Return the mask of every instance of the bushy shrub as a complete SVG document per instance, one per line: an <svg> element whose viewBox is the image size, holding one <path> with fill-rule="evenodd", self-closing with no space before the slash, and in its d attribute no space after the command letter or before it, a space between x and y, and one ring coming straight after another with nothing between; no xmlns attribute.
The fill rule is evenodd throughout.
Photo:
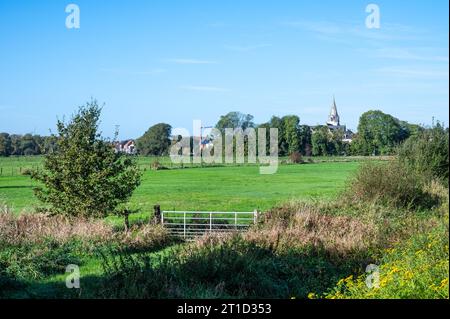
<svg viewBox="0 0 450 319"><path fill-rule="evenodd" d="M0 252L0 264L4 274L7 275L10 280L23 281L41 279L46 276L56 273L64 273L65 267L69 264L80 264L84 255L85 258L88 254L83 254L84 249L82 241L76 240L64 243L59 243L50 238L38 244L9 245L2 242L2 248Z"/></svg>
<svg viewBox="0 0 450 319"><path fill-rule="evenodd" d="M164 166L157 160L156 160L152 162L151 167L152 170L164 170L168 169L168 168Z"/></svg>
<svg viewBox="0 0 450 319"><path fill-rule="evenodd" d="M290 163L299 164L303 162L302 156L301 153L296 151L297 152L294 152L289 155L289 159Z"/></svg>
<svg viewBox="0 0 450 319"><path fill-rule="evenodd" d="M126 202L140 183L141 174L137 166L135 159L120 152L115 152L112 142L102 137L98 129L101 111L96 101L92 101L79 109L68 124L58 120L57 127L58 131L57 146L56 150L46 155L44 161L44 169L33 171L32 178L42 183L34 189L36 196L44 203L50 205L52 212L75 216L92 216L99 217L114 213L117 206Z"/></svg>
<svg viewBox="0 0 450 319"><path fill-rule="evenodd" d="M22 170L21 173L22 175L27 176L31 176L33 171L32 169L26 168Z"/></svg>
<svg viewBox="0 0 450 319"><path fill-rule="evenodd" d="M448 129L446 129L438 123L437 125L423 131L414 136L412 136L401 145L398 150L398 153L400 161L413 171L425 176L430 179L432 178L442 180L446 184L448 184L449 172L449 134Z"/></svg>
<svg viewBox="0 0 450 319"><path fill-rule="evenodd" d="M417 172L409 169L403 164L395 160L385 163L375 163L371 162L365 163L361 166L351 181L350 186L344 195L356 201L377 202L394 206L398 208L411 208L416 209L433 207L439 203L439 199L435 196L425 191L424 186L427 182L425 178Z"/></svg>

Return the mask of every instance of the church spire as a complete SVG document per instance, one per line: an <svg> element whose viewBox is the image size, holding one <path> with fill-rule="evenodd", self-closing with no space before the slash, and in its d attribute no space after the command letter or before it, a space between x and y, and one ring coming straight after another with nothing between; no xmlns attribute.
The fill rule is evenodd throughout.
<svg viewBox="0 0 450 319"><path fill-rule="evenodd" d="M329 117L327 123L329 125L335 126L339 126L340 125L340 121L335 100L335 96L333 94L333 103L331 108Z"/></svg>

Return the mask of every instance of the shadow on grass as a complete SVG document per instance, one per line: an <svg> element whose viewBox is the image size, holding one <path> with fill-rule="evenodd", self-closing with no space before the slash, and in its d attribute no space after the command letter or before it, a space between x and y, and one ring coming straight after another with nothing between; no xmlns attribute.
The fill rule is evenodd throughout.
<svg viewBox="0 0 450 319"><path fill-rule="evenodd" d="M29 188L33 188L36 186L28 186L24 185L16 186L8 185L10 186L0 186L0 189L16 189Z"/></svg>
<svg viewBox="0 0 450 319"><path fill-rule="evenodd" d="M360 272L368 260L363 256L355 256L347 259L337 259L326 252L313 249L305 249L301 251L290 250L283 252L278 252L239 240L234 240L217 245L193 246L173 250L164 256L155 259L148 256L132 256L125 253L112 254L104 258L105 274L101 281L101 289L102 297L111 298L273 298L306 298L311 291L320 295L332 288L338 280L351 274Z"/></svg>
<svg viewBox="0 0 450 319"><path fill-rule="evenodd" d="M39 280L32 280L20 279L9 276L0 271L0 299L56 299L101 298L109 295L101 290L105 285L106 280L102 270L98 270L98 274L91 271L87 271L82 267L89 263L98 263L101 268L102 257L106 251L113 252L114 250L103 247L98 249L92 256L92 259L80 261L80 288L67 288L65 280L70 273L54 273ZM136 254L145 255L159 254L179 243L171 241L148 247L131 248L127 247L120 250L132 257ZM87 272L89 274L82 275Z"/></svg>
<svg viewBox="0 0 450 319"><path fill-rule="evenodd" d="M102 270L95 273L88 273L80 278L80 289L68 289L65 285L65 276L49 277L41 281L10 281L9 285L1 287L0 298L33 298L37 299L74 298L152 298L156 299L175 298L293 298L305 298L312 292L321 295L333 287L339 279L361 272L368 261L364 254L355 253L345 257L337 257L324 250L310 247L277 251L269 247L262 247L237 237L220 243L192 244L179 245L173 242L142 250L105 248L94 257ZM83 276L83 264L80 269Z"/></svg>

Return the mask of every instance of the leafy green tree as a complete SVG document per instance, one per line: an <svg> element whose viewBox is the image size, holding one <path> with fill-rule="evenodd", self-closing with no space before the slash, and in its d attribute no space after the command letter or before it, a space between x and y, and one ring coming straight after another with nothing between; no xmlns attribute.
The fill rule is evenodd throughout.
<svg viewBox="0 0 450 319"><path fill-rule="evenodd" d="M10 135L11 143L11 155L23 155L23 153L21 147L21 136L16 134L12 134Z"/></svg>
<svg viewBox="0 0 450 319"><path fill-rule="evenodd" d="M229 128L232 129L236 129L240 128L244 131L250 128L255 128L255 125L253 121L253 116L249 114L245 114L238 112L230 112L225 115L221 116L218 122L216 123L215 128L221 132L224 137L225 129ZM248 137L246 134L244 137L244 156L248 156ZM233 138L233 151L235 155L236 149L236 138ZM222 145L222 154L225 154L225 150L226 146L224 142ZM216 136L212 136L213 138L217 138Z"/></svg>
<svg viewBox="0 0 450 319"><path fill-rule="evenodd" d="M271 120L269 122L269 128L277 128L278 130L279 146L278 144L279 155L282 156L287 156L288 154L288 145L286 139L285 129L284 124L282 119L276 116L272 116ZM269 138L268 136L268 140L269 142Z"/></svg>
<svg viewBox="0 0 450 319"><path fill-rule="evenodd" d="M300 146L301 154L307 156L311 156L312 152L312 140L311 142L312 135L312 131L310 126L306 125L301 125L300 128Z"/></svg>
<svg viewBox="0 0 450 319"><path fill-rule="evenodd" d="M39 145L37 141L39 138L30 134L25 134L25 135L21 137L19 146L20 144L21 154L24 155L39 155L40 153L40 149Z"/></svg>
<svg viewBox="0 0 450 319"><path fill-rule="evenodd" d="M288 155L292 154L300 151L300 129L299 125L300 121L299 117L295 115L289 115L282 118L284 130L284 134L285 140L287 144L287 151Z"/></svg>
<svg viewBox="0 0 450 319"><path fill-rule="evenodd" d="M369 111L362 114L359 121L357 139L356 137L352 143L356 144L353 146L354 152L358 153L361 155L375 155L392 154L397 146L410 135L409 128L403 124L397 119L390 115L377 110L375 111Z"/></svg>
<svg viewBox="0 0 450 319"><path fill-rule="evenodd" d="M0 156L7 156L11 155L12 150L11 139L10 135L7 133L0 133Z"/></svg>
<svg viewBox="0 0 450 319"><path fill-rule="evenodd" d="M172 128L169 124L160 123L151 127L146 131L142 137L138 138L136 142L139 153L146 156L153 155L159 156L168 154L171 143L170 137Z"/></svg>
<svg viewBox="0 0 450 319"><path fill-rule="evenodd" d="M249 114L245 114L238 112L230 112L225 115L221 116L215 127L217 129L224 133L226 128L242 128L242 130L246 130L248 128L253 128L256 126L253 122L253 116Z"/></svg>
<svg viewBox="0 0 450 319"><path fill-rule="evenodd" d="M312 134L311 140L312 146L312 155L315 156L324 156L329 155L329 145L328 147L329 133L330 135L329 128L326 126L317 126Z"/></svg>
<svg viewBox="0 0 450 319"><path fill-rule="evenodd" d="M140 173L134 159L124 154L115 152L112 142L101 137L98 128L101 110L96 101L92 101L84 106L80 107L78 111L67 124L61 121L57 121L57 146L55 150L45 156L44 169L33 171L32 178L43 184L35 189L35 194L42 202L49 205L52 212L75 216L94 216L99 217L114 213L118 205L126 202L131 196L133 191L140 183Z"/></svg>
<svg viewBox="0 0 450 319"><path fill-rule="evenodd" d="M344 130L340 129L336 129L330 132L332 133L329 136L328 145L327 150L328 148L328 154L331 155L346 155L347 151L348 143L344 142L343 141L345 133Z"/></svg>

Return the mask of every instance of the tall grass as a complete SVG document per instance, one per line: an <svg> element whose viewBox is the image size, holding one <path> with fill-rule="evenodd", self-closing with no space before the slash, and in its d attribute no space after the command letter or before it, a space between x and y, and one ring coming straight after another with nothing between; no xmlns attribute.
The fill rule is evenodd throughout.
<svg viewBox="0 0 450 319"><path fill-rule="evenodd" d="M135 225L127 232L120 231L100 220L80 218L69 218L61 216L52 216L44 214L23 214L19 216L13 215L5 205L0 212L0 298L6 298L16 291L21 290L26 296L29 285L43 280L49 276L64 273L67 265L72 264L82 265L93 258L100 249L118 247L129 253L140 251L150 251L164 246L173 242L165 229L158 225Z"/></svg>
<svg viewBox="0 0 450 319"><path fill-rule="evenodd" d="M105 276L101 291L103 297L126 298L275 298L306 297L310 291L327 291L340 277L349 272L359 272L370 259L370 248L377 237L373 226L361 222L352 217L325 215L316 208L305 204L289 204L272 210L265 215L265 220L246 233L210 236L203 237L192 243L177 248L158 258L145 255L131 255L119 250L106 253L103 261Z"/></svg>

